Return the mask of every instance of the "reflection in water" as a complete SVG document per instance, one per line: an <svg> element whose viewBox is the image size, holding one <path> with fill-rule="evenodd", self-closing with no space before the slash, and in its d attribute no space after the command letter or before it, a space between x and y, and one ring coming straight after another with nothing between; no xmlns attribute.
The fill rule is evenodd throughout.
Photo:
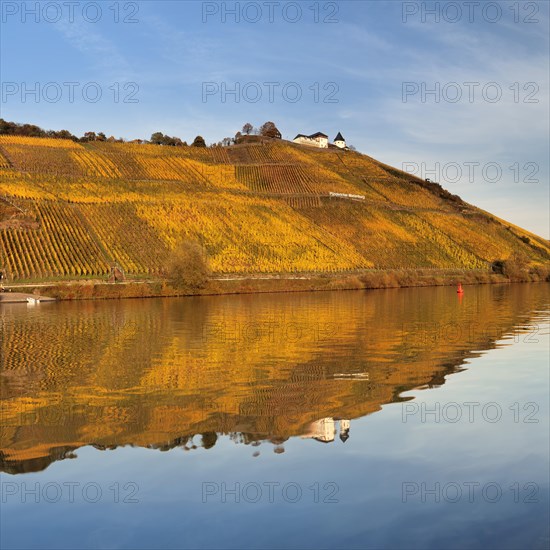
<svg viewBox="0 0 550 550"><path fill-rule="evenodd" d="M239 443L256 445L261 441L271 442L276 453L284 452L284 442L295 435L334 445L344 443L351 435L352 420L379 410L383 404L404 400L399 394L414 388L432 387L444 384L446 376L464 369L466 360L496 346L498 340L536 337L537 312L547 308L548 285L542 284L468 287L464 296L457 296L454 288L195 298L189 299L43 304L33 309L14 305L1 308L2 338L0 469L13 474L42 470L54 461L73 457L72 451L88 444L102 450L131 445L167 450L178 446L186 450L214 448L222 434Z"/></svg>
<svg viewBox="0 0 550 550"><path fill-rule="evenodd" d="M308 433L302 436L304 438L313 438L319 441L327 443L334 441L336 432L335 420L332 418L324 418L310 424ZM350 420L344 419L340 419L340 438L344 443L349 438Z"/></svg>

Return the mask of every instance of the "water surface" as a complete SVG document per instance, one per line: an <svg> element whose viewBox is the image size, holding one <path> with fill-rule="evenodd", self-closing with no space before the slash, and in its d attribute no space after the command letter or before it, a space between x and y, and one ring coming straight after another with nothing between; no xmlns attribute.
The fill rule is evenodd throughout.
<svg viewBox="0 0 550 550"><path fill-rule="evenodd" d="M468 286L462 298L451 288L112 301L2 306L1 434L1 548L548 548L549 474L549 284Z"/></svg>

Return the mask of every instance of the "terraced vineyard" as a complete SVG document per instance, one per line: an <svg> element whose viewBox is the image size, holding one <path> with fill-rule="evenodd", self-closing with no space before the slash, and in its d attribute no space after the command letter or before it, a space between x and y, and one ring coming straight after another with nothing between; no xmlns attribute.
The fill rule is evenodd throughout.
<svg viewBox="0 0 550 550"><path fill-rule="evenodd" d="M241 165L236 167L236 176L238 181L241 181L252 190L276 194L313 193L312 182L307 172L301 166L285 165L265 164L267 165Z"/></svg>
<svg viewBox="0 0 550 550"><path fill-rule="evenodd" d="M108 272L109 267L98 245L80 222L70 205L55 201L38 201L28 207L34 206L40 225L38 229L17 228L0 230L0 235L4 265L10 273L19 278L62 276L81 276L102 275Z"/></svg>
<svg viewBox="0 0 550 550"><path fill-rule="evenodd" d="M171 147L132 143L78 143L59 139L0 136L0 268L13 280L105 276L115 262L131 275L156 275L162 272L174 247L187 238L201 243L214 273L334 272L370 268L447 268L484 269L492 262L520 251L534 263L548 263L550 256L548 241L509 225L437 188L358 153L333 149L319 150L280 141L211 148Z"/></svg>

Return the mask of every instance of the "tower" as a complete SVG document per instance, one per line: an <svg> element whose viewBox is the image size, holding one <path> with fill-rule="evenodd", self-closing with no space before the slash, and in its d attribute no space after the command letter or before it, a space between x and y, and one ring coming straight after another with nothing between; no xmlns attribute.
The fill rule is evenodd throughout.
<svg viewBox="0 0 550 550"><path fill-rule="evenodd" d="M338 133L334 140L334 145L338 147L343 149L346 148L346 142L341 133L339 131Z"/></svg>

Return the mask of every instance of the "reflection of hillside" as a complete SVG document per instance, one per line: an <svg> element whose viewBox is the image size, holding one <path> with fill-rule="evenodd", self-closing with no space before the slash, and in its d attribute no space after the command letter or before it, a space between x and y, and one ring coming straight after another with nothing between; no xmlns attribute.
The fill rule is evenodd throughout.
<svg viewBox="0 0 550 550"><path fill-rule="evenodd" d="M128 444L164 449L175 447L215 446L217 434L243 434L236 438L245 443L267 440L276 444L294 436L308 436L321 419L354 419L379 410L383 404L399 400L400 393L413 388L443 384L446 375L460 370L465 359L495 346L495 341L530 321L530 312L541 308L547 292L547 284L471 287L461 304L451 288L388 291L252 296L98 303L56 304L31 311L18 307L0 309L3 336L2 349L4 366L0 377L2 426L0 436L2 469L12 473L39 470L84 445L108 448Z"/></svg>

